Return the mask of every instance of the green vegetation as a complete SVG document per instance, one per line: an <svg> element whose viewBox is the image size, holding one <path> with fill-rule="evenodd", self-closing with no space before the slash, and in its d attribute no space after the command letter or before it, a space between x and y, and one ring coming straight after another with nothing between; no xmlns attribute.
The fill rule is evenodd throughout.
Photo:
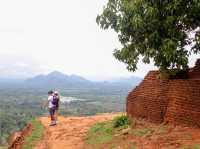
<svg viewBox="0 0 200 149"><path fill-rule="evenodd" d="M116 128L130 125L130 121L128 117L125 115L120 116L116 117L113 121L114 125L114 128Z"/></svg>
<svg viewBox="0 0 200 149"><path fill-rule="evenodd" d="M0 145L6 145L8 136L14 132L19 131L24 128L29 121L36 117L44 115L48 115L48 110L42 106L47 97L47 93L48 89L42 88L28 88L10 87L5 87L0 85L0 141ZM86 88L82 89L78 88L63 88L59 90L62 96L67 97L73 97L81 99L85 99L81 101L75 101L68 103L62 103L60 107L60 114L65 115L72 115L81 116L90 115L94 115L98 113L119 112L124 111L125 107L125 98L128 91L133 87L122 87L124 88L116 87L105 87L101 88L95 87L97 88Z"/></svg>
<svg viewBox="0 0 200 149"><path fill-rule="evenodd" d="M141 56L143 62L149 64L153 60L155 65L162 71L169 69L187 70L188 66L188 59L191 54L200 54L200 22L197 20L200 20L200 1L198 0L151 0L108 0L107 4L104 8L102 14L98 15L96 20L98 24L103 29L112 29L118 34L119 40L122 44L122 48L115 50L114 55L118 60L123 62L127 65L127 69L133 71L137 70L137 64Z"/></svg>
<svg viewBox="0 0 200 149"><path fill-rule="evenodd" d="M46 111L40 107L42 103L41 100L42 98L40 92L38 92L38 96L34 91L35 90L27 89L22 89L0 88L1 95L0 96L0 145L5 145L7 144L7 140L8 136L14 132L19 131L25 127L29 121L33 119L35 117L40 115Z"/></svg>
<svg viewBox="0 0 200 149"><path fill-rule="evenodd" d="M112 140L115 134L119 133L119 131L128 127L130 123L127 116L123 115L121 116L117 116L119 117L114 118L114 120L106 122L98 123L93 126L88 132L86 140L87 143L90 144L94 145L95 144L100 144L108 142Z"/></svg>
<svg viewBox="0 0 200 149"><path fill-rule="evenodd" d="M89 131L87 135L87 140L86 138L87 143L92 144L101 144L112 140L114 132L114 129L112 121L108 121L110 122L104 122L95 124Z"/></svg>
<svg viewBox="0 0 200 149"><path fill-rule="evenodd" d="M182 149L200 149L200 145L199 144L195 144L191 146L186 146L179 148Z"/></svg>
<svg viewBox="0 0 200 149"><path fill-rule="evenodd" d="M118 116L113 119L113 120L105 122L95 124L95 125L91 127L87 134L86 141L86 148L94 148L94 147L98 149L106 147L109 148L115 148L123 146L123 148L128 149L136 149L137 145L135 141L129 139L133 137L136 138L150 136L156 131L153 128L145 126L145 122L136 120L131 120L125 115L121 115L123 116ZM136 122L137 124L139 126L136 126ZM157 130L159 129L157 128L155 129Z"/></svg>
<svg viewBox="0 0 200 149"><path fill-rule="evenodd" d="M98 123L91 127L87 134L85 148L92 149L94 148L99 149L105 148L112 149L121 148L121 147L125 149L133 149L140 148L144 145L144 147L153 145L152 142L159 142L159 139L164 139L162 143L159 145L163 145L164 148L169 148L190 149L200 149L200 144L192 144L192 141L196 142L197 141L193 140L193 136L195 132L191 133L190 134L191 129L187 132L186 133L183 127L183 132L175 127L171 125L165 124L164 123L159 125L151 123L148 122L142 119L134 119L130 121L127 116L123 115L121 116L115 117L113 120L101 123ZM141 140L146 140L144 141L148 143L147 144L141 144ZM176 142L180 145L179 147L175 147L174 142ZM118 123L117 127L114 126ZM190 145L187 143L191 143Z"/></svg>
<svg viewBox="0 0 200 149"><path fill-rule="evenodd" d="M37 120L33 120L32 122L31 120L31 123L33 127L32 133L28 136L25 138L25 141L23 146L22 149L33 149L35 145L36 145L38 141L42 139L44 128L42 124Z"/></svg>
<svg viewBox="0 0 200 149"><path fill-rule="evenodd" d="M11 104L11 102L5 102L7 103L1 102L2 103L0 106L0 144L6 144L8 136L12 133L16 131L19 131L26 126L27 122L31 120L34 116L38 115L37 112L39 111L34 111L36 110L32 108L28 109L29 107L30 106L25 107L18 105L15 106L15 104L9 105L9 107L5 106L8 104Z"/></svg>

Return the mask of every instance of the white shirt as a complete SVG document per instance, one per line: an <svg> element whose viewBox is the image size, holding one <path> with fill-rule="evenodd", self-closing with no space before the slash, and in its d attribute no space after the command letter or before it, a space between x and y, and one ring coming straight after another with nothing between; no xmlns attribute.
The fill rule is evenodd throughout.
<svg viewBox="0 0 200 149"><path fill-rule="evenodd" d="M49 96L48 97L49 105L48 106L49 108L53 108L55 106L52 104L53 100L53 96L51 95Z"/></svg>

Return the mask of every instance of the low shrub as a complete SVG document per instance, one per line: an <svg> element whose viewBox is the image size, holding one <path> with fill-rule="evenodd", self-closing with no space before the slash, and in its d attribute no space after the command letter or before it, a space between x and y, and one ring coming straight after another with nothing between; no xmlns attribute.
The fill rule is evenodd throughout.
<svg viewBox="0 0 200 149"><path fill-rule="evenodd" d="M113 122L114 128L116 128L130 125L130 121L128 117L129 116L123 115L121 116L117 116L119 117L114 118Z"/></svg>

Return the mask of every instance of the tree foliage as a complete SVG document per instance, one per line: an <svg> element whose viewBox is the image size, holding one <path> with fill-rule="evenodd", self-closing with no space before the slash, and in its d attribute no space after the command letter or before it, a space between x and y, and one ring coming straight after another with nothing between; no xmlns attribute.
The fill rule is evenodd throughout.
<svg viewBox="0 0 200 149"><path fill-rule="evenodd" d="M159 67L161 71L162 70L166 70L170 68L183 69L187 69L188 61L189 56L193 53L197 55L200 51L200 0L108 0L107 4L104 8L102 14L98 15L96 20L98 24L103 29L107 29L111 28L118 34L119 40L123 47L114 51L114 56L119 60L127 64L128 70L135 71L137 68L137 62L141 56L144 63L150 63L150 60L153 59L155 66Z"/></svg>

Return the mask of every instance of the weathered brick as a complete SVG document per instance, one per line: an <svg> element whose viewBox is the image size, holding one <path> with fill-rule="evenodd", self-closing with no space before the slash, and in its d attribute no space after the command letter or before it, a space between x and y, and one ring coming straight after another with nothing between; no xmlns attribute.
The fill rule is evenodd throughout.
<svg viewBox="0 0 200 149"><path fill-rule="evenodd" d="M167 122L177 124L184 124L189 125L196 126L200 127L200 60L198 60L195 67L189 70L188 74L189 78L187 79L160 80L157 77L159 73L158 71L150 71L141 83L131 92L129 94L127 98L127 112L129 116L134 117L139 117L144 118L152 122L158 123Z"/></svg>

